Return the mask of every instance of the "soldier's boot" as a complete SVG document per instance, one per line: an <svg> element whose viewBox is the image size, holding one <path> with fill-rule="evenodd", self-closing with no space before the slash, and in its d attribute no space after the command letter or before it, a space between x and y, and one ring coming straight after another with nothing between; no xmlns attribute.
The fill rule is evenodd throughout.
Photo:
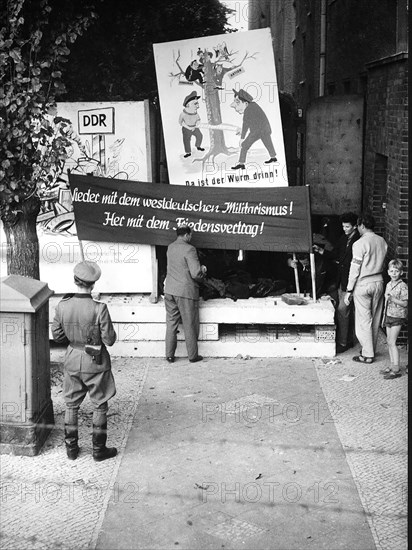
<svg viewBox="0 0 412 550"><path fill-rule="evenodd" d="M77 459L79 453L78 438L78 427L74 425L65 424L65 432L64 430L65 437L65 441L66 451L68 459L73 460Z"/></svg>
<svg viewBox="0 0 412 550"><path fill-rule="evenodd" d="M115 457L117 454L117 448L110 448L106 447L107 435L107 422L104 424L99 426L97 425L93 425L93 434L92 438L93 450L93 459L96 461L101 461Z"/></svg>

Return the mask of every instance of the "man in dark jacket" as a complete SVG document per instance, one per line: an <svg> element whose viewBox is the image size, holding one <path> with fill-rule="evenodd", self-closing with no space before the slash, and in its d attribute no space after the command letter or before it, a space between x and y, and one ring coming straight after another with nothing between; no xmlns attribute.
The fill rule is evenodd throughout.
<svg viewBox="0 0 412 550"><path fill-rule="evenodd" d="M341 353L352 347L353 343L354 308L352 303L348 306L344 301L347 288L349 272L352 259L352 246L360 237L357 227L357 215L351 212L343 214L340 218L344 234L339 239L332 251L326 250L314 245L314 250L337 263L337 287L338 297L336 311L336 323L337 327L336 342L336 352Z"/></svg>
<svg viewBox="0 0 412 550"><path fill-rule="evenodd" d="M268 118L260 106L254 102L252 96L241 88L238 92L233 88L235 96L234 100L231 105L239 114L243 114L243 122L241 132L241 146L238 164L231 169L236 170L245 168L246 155L251 146L258 140L262 141L270 156L270 158L264 164L268 164L277 162L275 149L271 137L271 127Z"/></svg>
<svg viewBox="0 0 412 550"><path fill-rule="evenodd" d="M204 359L198 353L199 315L199 286L197 281L203 278L206 273L206 267L200 264L196 249L190 242L192 235L190 227L186 226L181 226L176 229L177 239L167 247L167 273L165 281L166 334L166 358L168 362L173 363L175 359L175 352L177 344L177 333L180 320L183 325L188 356L190 362L196 362Z"/></svg>

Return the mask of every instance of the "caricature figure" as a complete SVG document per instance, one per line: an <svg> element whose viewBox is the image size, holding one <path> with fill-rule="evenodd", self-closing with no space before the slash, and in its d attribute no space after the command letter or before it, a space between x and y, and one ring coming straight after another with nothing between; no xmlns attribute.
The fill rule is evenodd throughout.
<svg viewBox="0 0 412 550"><path fill-rule="evenodd" d="M252 96L241 88L239 91L233 90L235 95L234 100L230 106L236 110L239 114L243 114L243 123L241 131L240 147L240 154L238 164L232 167L233 170L241 169L245 168L246 155L252 144L260 139L269 153L270 157L265 163L266 164L277 162L276 154L271 137L271 127L268 118L260 106L254 102Z"/></svg>
<svg viewBox="0 0 412 550"><path fill-rule="evenodd" d="M231 71L232 69L233 71L233 66L228 68L223 66L221 63L216 63L214 66L214 81L216 85L214 89L218 89L223 90L224 88L222 86L223 79L226 73Z"/></svg>
<svg viewBox="0 0 412 550"><path fill-rule="evenodd" d="M185 76L188 82L193 82L198 81L201 86L203 83L203 65L200 64L197 60L193 60L188 67L187 67L185 72Z"/></svg>
<svg viewBox="0 0 412 550"><path fill-rule="evenodd" d="M184 109L181 113L178 121L182 128L183 142L185 151L184 158L191 156L191 138L195 136L195 145L198 151L204 151L205 149L201 147L203 135L198 127L201 118L197 112L199 108L199 104L198 99L200 98L194 90L193 92L184 98L183 105Z"/></svg>
<svg viewBox="0 0 412 550"><path fill-rule="evenodd" d="M216 57L220 59L222 59L228 61L230 60L230 55L225 41L222 44L218 44L217 48L215 48Z"/></svg>

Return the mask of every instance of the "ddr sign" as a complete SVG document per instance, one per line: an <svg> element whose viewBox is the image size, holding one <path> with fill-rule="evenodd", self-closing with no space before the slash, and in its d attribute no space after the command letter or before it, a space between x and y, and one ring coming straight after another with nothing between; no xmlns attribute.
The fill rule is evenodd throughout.
<svg viewBox="0 0 412 550"><path fill-rule="evenodd" d="M88 110L78 110L78 120L79 134L114 134L114 107L108 107L106 108Z"/></svg>

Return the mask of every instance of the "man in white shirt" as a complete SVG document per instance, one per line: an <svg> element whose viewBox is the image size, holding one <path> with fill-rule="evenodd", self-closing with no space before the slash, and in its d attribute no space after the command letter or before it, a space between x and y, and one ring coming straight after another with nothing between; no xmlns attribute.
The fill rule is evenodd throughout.
<svg viewBox="0 0 412 550"><path fill-rule="evenodd" d="M375 219L367 214L362 214L357 221L358 230L361 237L352 246L352 260L350 268L346 294L344 300L348 306L353 297L355 308L355 333L362 347L360 355L353 357L354 361L368 364L373 363L382 311L384 286L382 274L387 250L387 244L383 238L374 233Z"/></svg>

